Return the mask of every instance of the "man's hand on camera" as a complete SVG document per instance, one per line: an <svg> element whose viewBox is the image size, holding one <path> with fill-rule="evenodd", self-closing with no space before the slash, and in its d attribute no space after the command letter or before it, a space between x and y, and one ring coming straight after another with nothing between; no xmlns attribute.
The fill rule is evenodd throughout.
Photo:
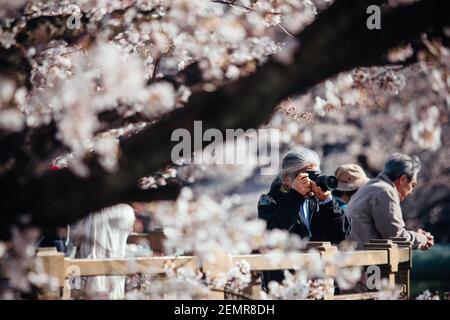
<svg viewBox="0 0 450 320"><path fill-rule="evenodd" d="M310 192L311 194L311 183L312 183L307 173L299 173L293 182L291 186L292 190L293 189L305 197L309 195Z"/></svg>
<svg viewBox="0 0 450 320"><path fill-rule="evenodd" d="M313 181L312 180L310 184L311 186L311 190L317 198L321 201L323 201L327 199L331 196L331 191L324 191Z"/></svg>

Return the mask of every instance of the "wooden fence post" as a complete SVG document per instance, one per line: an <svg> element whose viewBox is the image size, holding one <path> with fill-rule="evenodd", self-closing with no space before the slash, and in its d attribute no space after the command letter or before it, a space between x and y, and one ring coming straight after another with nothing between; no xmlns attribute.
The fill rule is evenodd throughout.
<svg viewBox="0 0 450 320"><path fill-rule="evenodd" d="M324 271L325 277L324 281L326 282L326 287L331 287L330 291L325 291L324 296L324 300L334 300L334 278L336 275L336 268L334 263L333 258L337 253L337 247L330 244L330 242L315 242L312 241L307 243L306 250L315 249L320 253L322 262L324 263Z"/></svg>
<svg viewBox="0 0 450 320"><path fill-rule="evenodd" d="M387 279L390 286L395 287L396 282L395 280L395 276L398 271L399 260L398 251L398 245L391 240L387 239L371 239L370 242L365 244L364 248L368 250L386 250L387 252L388 264L386 265L380 266L381 272L381 277Z"/></svg>
<svg viewBox="0 0 450 320"><path fill-rule="evenodd" d="M56 248L39 248L37 254L37 258L41 260L43 267L45 271L49 276L57 279L58 283L58 290L51 292L46 292L40 296L40 299L60 299L62 294L64 290L65 282L65 268L64 253L57 252Z"/></svg>
<svg viewBox="0 0 450 320"><path fill-rule="evenodd" d="M214 255L211 260L204 261L202 268L204 273L209 273L212 279L216 279L221 276L222 273L226 275L229 270L232 266L232 259L231 255L226 253L219 249L214 253ZM207 299L217 300L221 300L225 299L226 294L225 292L226 288L226 284L221 288L211 289L208 295Z"/></svg>
<svg viewBox="0 0 450 320"><path fill-rule="evenodd" d="M408 253L409 258L408 261L399 263L398 268L398 272L396 273L395 280L396 284L404 287L404 293L409 300L410 294L410 271L412 267L412 247L410 242L403 237L399 238L390 238L394 243L398 245L399 248L405 248L405 247L409 248Z"/></svg>
<svg viewBox="0 0 450 320"><path fill-rule="evenodd" d="M262 277L262 272L258 271L257 272L253 271L251 271L251 281L249 286L243 290L243 293L247 296L252 298L253 299L260 299L260 293L262 289L262 285L261 281Z"/></svg>

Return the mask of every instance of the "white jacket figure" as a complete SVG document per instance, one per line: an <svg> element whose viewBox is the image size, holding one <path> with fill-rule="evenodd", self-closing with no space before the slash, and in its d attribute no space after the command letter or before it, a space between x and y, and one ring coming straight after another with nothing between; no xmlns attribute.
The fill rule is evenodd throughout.
<svg viewBox="0 0 450 320"><path fill-rule="evenodd" d="M135 220L135 215L132 207L126 204L120 204L103 209L97 213L93 213L79 222L72 228L71 233L72 237L77 248L76 258L98 259L113 258L125 258L127 239L129 235L132 231ZM82 287L85 297L97 299L123 299L125 296L125 276L92 276L82 280Z"/></svg>

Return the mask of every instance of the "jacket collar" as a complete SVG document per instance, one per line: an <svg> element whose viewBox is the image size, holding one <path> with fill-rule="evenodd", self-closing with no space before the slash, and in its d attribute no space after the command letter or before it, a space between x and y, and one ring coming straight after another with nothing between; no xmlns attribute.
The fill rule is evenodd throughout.
<svg viewBox="0 0 450 320"><path fill-rule="evenodd" d="M284 184L280 175L279 175L277 176L276 176L271 185L270 189L270 193L279 195L280 196L289 192L289 188Z"/></svg>
<svg viewBox="0 0 450 320"><path fill-rule="evenodd" d="M394 183L390 177L383 171L384 172L382 172L376 177L384 181L389 184L394 188L399 196L398 191Z"/></svg>
<svg viewBox="0 0 450 320"><path fill-rule="evenodd" d="M395 187L395 184L394 183L388 175L383 171L384 172L382 172L376 177L386 182Z"/></svg>

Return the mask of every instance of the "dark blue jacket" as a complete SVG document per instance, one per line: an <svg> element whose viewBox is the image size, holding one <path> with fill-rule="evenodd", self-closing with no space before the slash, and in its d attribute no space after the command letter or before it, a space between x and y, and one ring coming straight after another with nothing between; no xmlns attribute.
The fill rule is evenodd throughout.
<svg viewBox="0 0 450 320"><path fill-rule="evenodd" d="M349 218L336 200L334 199L324 204L320 205L317 199L311 199L310 221L309 222L310 228L308 228L303 219L300 218L299 213L300 208L305 200L303 196L293 189L289 190L279 182L274 181L268 194L261 195L258 205L258 218L266 220L268 230L275 229L287 230L311 241L327 241L336 244L344 240L350 235L351 227L351 222ZM263 272L263 287L266 291L268 282L273 281L282 281L284 276L282 271L271 271L269 272Z"/></svg>

